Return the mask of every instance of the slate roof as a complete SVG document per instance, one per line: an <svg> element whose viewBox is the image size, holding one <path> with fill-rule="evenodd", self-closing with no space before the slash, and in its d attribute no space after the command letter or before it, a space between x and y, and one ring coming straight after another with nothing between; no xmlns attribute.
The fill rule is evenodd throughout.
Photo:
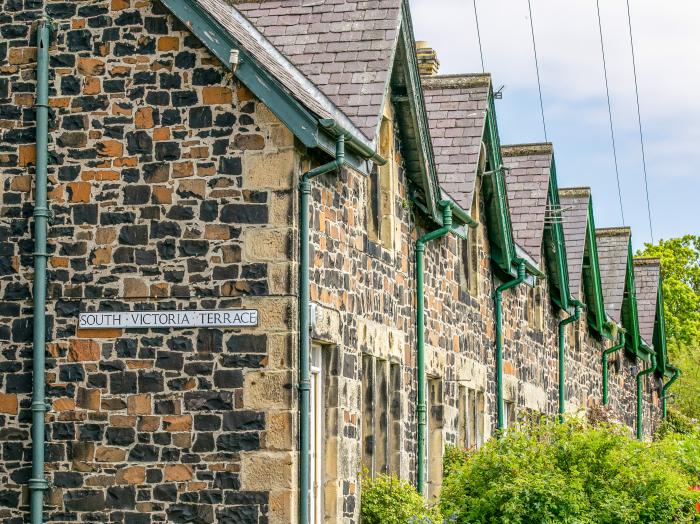
<svg viewBox="0 0 700 524"><path fill-rule="evenodd" d="M553 151L551 143L544 144L529 144L505 146L501 148L504 166L508 168L505 174L506 186L514 240L523 247L528 254L539 264L541 257L541 250L548 196L550 172Z"/></svg>
<svg viewBox="0 0 700 524"><path fill-rule="evenodd" d="M369 140L374 140L378 129L385 93L388 85L394 51L400 29L402 0L283 0L267 1L227 0L241 13L284 55L346 115ZM227 3L223 0L196 0L202 5Z"/></svg>
<svg viewBox="0 0 700 524"><path fill-rule="evenodd" d="M634 262L635 283L639 326L640 334L647 344L651 344L653 340L660 275L660 258L636 258Z"/></svg>
<svg viewBox="0 0 700 524"><path fill-rule="evenodd" d="M566 246L567 262L570 292L574 299L582 300L580 293L582 281L582 269L586 243L586 234L588 223L588 215L591 192L590 188L561 188L559 192L562 222Z"/></svg>
<svg viewBox="0 0 700 524"><path fill-rule="evenodd" d="M627 226L618 228L596 229L596 236L601 280L605 310L612 320L619 324L622 318L622 305L624 297L625 285L631 230Z"/></svg>
<svg viewBox="0 0 700 524"><path fill-rule="evenodd" d="M487 73L477 75L446 75L421 78L422 82L438 176L441 187L446 190L463 209L470 210L472 202L485 123L488 110L488 100L492 78Z"/></svg>

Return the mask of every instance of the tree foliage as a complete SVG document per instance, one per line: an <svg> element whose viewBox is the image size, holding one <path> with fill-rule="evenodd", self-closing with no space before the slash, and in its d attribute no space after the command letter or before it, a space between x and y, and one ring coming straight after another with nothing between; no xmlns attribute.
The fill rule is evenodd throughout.
<svg viewBox="0 0 700 524"><path fill-rule="evenodd" d="M667 343L669 355L672 361L682 372L682 377L673 388L676 408L690 417L700 418L700 236L687 235L681 238L660 241L658 245L646 244L644 249L639 252L639 256L660 257L662 270Z"/></svg>
<svg viewBox="0 0 700 524"><path fill-rule="evenodd" d="M580 422L571 422L564 424L548 423L509 431L500 438L491 439L478 452L469 452L459 459L452 452L441 492L441 508L446 521L463 524L482 523L571 523L584 524L700 522L694 506L700 495L688 489L698 481L700 435L674 435L657 442L647 443L630 439L622 428L604 425L592 427Z"/></svg>

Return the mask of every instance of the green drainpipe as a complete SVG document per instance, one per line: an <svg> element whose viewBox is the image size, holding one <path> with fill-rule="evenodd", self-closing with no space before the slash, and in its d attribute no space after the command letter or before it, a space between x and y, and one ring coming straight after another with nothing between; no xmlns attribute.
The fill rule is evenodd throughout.
<svg viewBox="0 0 700 524"><path fill-rule="evenodd" d="M299 303L299 381L298 385L300 410L299 431L299 520L300 524L305 524L309 522L310 444L310 357L309 353L310 339L310 323L309 314L310 304L309 289L310 285L309 252L310 235L309 230L310 201L311 187L310 180L318 176L338 169L343 165L345 156L345 134L339 134L336 139L336 151L335 160L322 165L303 174L299 183L300 195L299 218L300 222Z"/></svg>
<svg viewBox="0 0 700 524"><path fill-rule="evenodd" d="M578 301L574 300L575 311L574 314L560 321L558 325L559 345L558 363L559 367L559 384L558 388L559 404L559 421L563 423L566 406L565 403L565 344L566 340L565 333L566 326L571 323L579 320L582 304Z"/></svg>
<svg viewBox="0 0 700 524"><path fill-rule="evenodd" d="M32 414L32 474L29 481L31 524L38 524L42 522L44 492L49 488L45 478L44 464L45 433L44 428L46 411L45 390L46 311L47 223L49 212L47 205L48 112L48 51L50 39L50 23L46 20L41 20L37 29L37 83L36 116L36 166L34 218L34 279L33 302L33 389L31 406Z"/></svg>
<svg viewBox="0 0 700 524"><path fill-rule="evenodd" d="M667 416L667 391L676 380L680 377L681 373L680 369L675 369L673 375L668 382L665 383L662 387L661 397L662 409L662 417L665 419Z"/></svg>
<svg viewBox="0 0 700 524"><path fill-rule="evenodd" d="M496 370L497 416L497 428L501 431L505 426L504 405L503 382L503 346L502 323L502 293L505 291L518 285L525 281L526 275L526 265L525 261L521 259L517 259L518 266L517 271L517 278L503 284L496 289L494 294L496 333Z"/></svg>
<svg viewBox="0 0 700 524"><path fill-rule="evenodd" d="M636 429L636 435L638 440L643 440L643 377L654 372L656 365L656 358L654 353L650 353L650 359L651 357L650 365L644 370L637 373L636 378L637 411L636 416L637 420Z"/></svg>
<svg viewBox="0 0 700 524"><path fill-rule="evenodd" d="M603 405L607 406L609 402L608 386L609 378L609 374L608 370L609 366L608 359L609 355L622 349L625 347L625 335L624 331L620 331L619 336L619 343L603 351L602 358L602 397Z"/></svg>
<svg viewBox="0 0 700 524"><path fill-rule="evenodd" d="M465 218L471 227L477 225L468 216L464 216L453 204L447 201L440 201L443 214L443 226L420 237L416 242L416 295L417 303L416 316L417 358L417 423L418 427L417 442L417 490L420 494L424 494L425 476L425 467L426 411L425 358L424 333L425 329L424 306L424 264L425 244L430 241L438 239L452 232L463 238L462 234L452 226L453 209L460 214L460 218Z"/></svg>

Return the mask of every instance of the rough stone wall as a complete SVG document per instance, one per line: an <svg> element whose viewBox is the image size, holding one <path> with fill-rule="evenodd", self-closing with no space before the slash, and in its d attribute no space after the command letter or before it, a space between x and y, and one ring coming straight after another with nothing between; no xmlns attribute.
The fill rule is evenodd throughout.
<svg viewBox="0 0 700 524"><path fill-rule="evenodd" d="M49 199L52 215L49 233L47 384L47 476L53 485L46 499L45 521L176 522L291 522L295 507L292 491L295 481L291 351L295 306L292 273L292 186L296 170L293 138L264 105L231 78L194 37L156 4L143 0L104 0L45 3L58 28L51 51ZM30 474L31 308L32 257L31 216L33 200L35 53L32 22L40 16L41 1L1 0L0 7L0 186L2 193L0 243L0 521L15 524L27 517L26 483ZM258 308L261 325L247 329L76 330L79 310Z"/></svg>

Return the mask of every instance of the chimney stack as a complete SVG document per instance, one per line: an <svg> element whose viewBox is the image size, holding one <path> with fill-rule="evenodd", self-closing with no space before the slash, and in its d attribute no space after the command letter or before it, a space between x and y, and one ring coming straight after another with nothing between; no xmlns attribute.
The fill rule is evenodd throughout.
<svg viewBox="0 0 700 524"><path fill-rule="evenodd" d="M440 63L437 57L437 54L435 50L429 47L427 41L416 41L416 53L420 75L428 77L437 75L439 70Z"/></svg>

